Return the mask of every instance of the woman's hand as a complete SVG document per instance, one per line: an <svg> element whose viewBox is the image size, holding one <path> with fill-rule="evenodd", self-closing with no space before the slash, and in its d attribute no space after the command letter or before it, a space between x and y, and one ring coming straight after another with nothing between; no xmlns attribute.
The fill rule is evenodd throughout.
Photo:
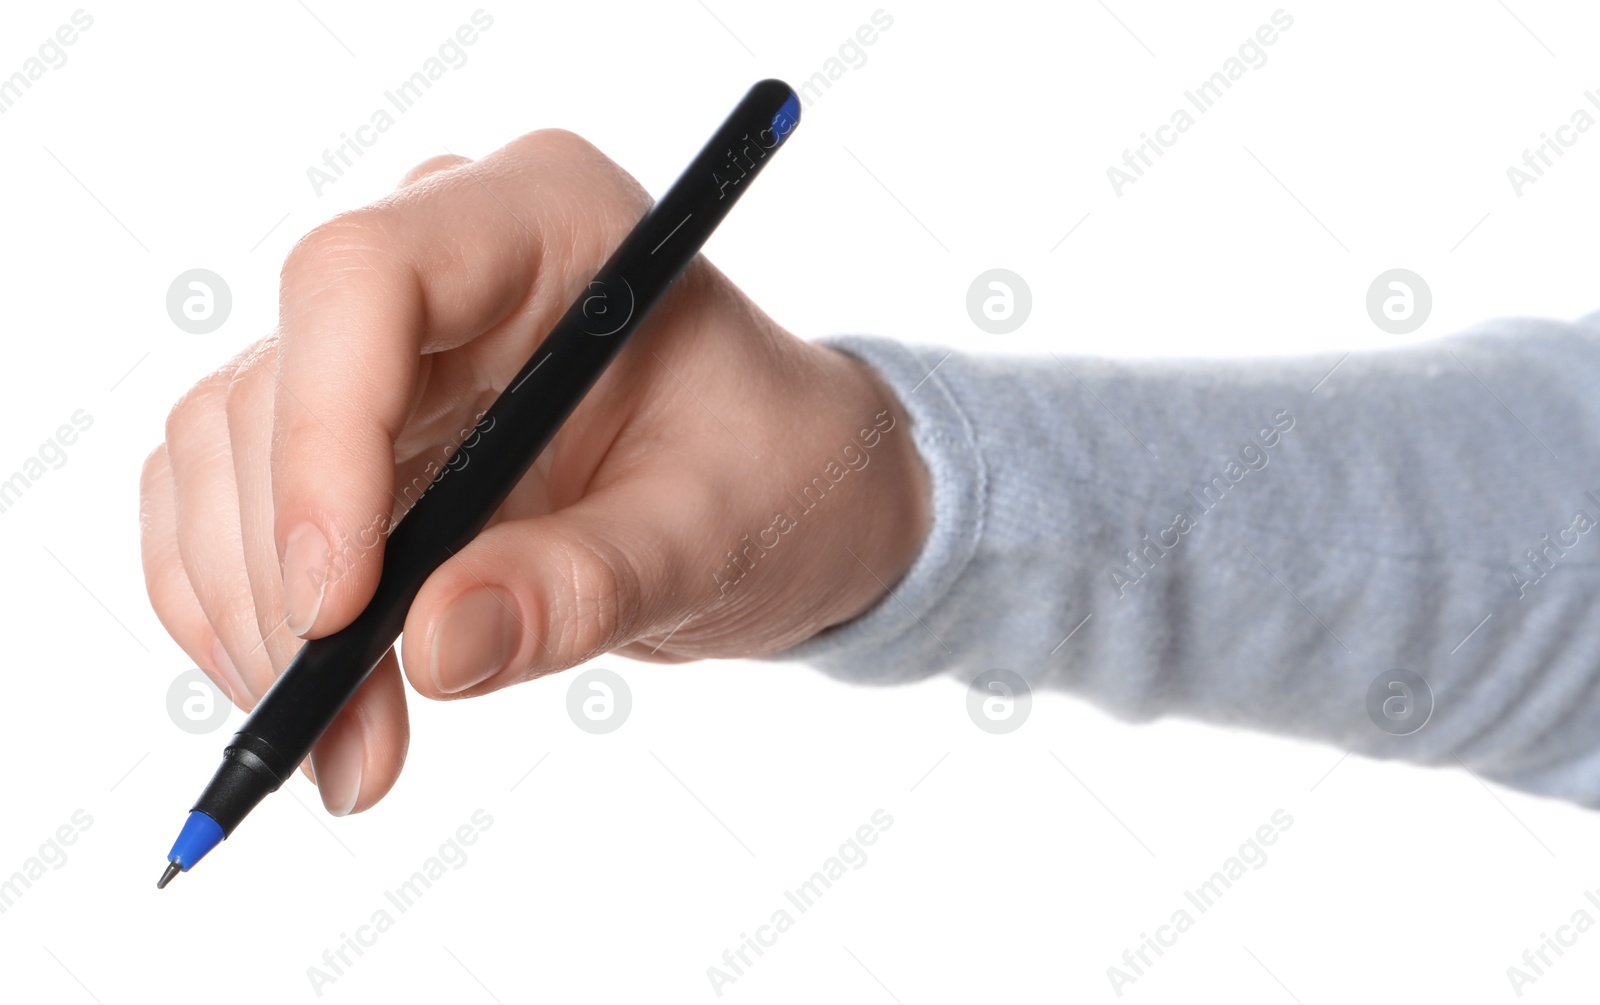
<svg viewBox="0 0 1600 1005"><path fill-rule="evenodd" d="M409 741L401 667L415 690L431 698L477 696L610 653L664 661L758 655L783 649L867 609L906 571L929 524L928 482L900 404L860 361L787 334L703 258L697 258L591 391L482 534L426 581L406 620L400 661L391 651L317 745L310 761L326 807L337 815L371 807L397 780ZM146 460L141 487L144 574L155 611L179 645L242 708L251 709L305 639L328 635L352 621L375 591L387 529L398 520L607 256L651 205L648 195L626 172L582 139L562 131L532 133L479 161L438 157L415 168L391 197L318 226L291 251L283 270L279 328L201 381L171 410L164 442Z"/></svg>

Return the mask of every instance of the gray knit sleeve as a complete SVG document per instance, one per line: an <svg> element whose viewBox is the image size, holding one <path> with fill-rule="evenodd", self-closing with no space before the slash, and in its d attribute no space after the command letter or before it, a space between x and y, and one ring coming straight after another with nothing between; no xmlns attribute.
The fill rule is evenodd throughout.
<svg viewBox="0 0 1600 1005"><path fill-rule="evenodd" d="M1509 785L1600 806L1600 533L1600 403L1600 314L1575 322L1500 320L1433 343L1386 351L1257 360L1123 361L1072 356L984 357L854 335L827 340L872 365L907 407L912 435L933 479L933 529L913 567L873 609L771 658L805 662L858 683L894 683L947 672L964 680L993 667L1013 670L1033 687L1070 689L1129 721L1170 714L1322 740L1355 752L1432 764L1462 764Z"/></svg>

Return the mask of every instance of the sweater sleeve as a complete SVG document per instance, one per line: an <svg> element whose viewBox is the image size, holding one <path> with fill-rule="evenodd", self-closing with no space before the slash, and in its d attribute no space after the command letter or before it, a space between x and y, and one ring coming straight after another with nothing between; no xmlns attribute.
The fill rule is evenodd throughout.
<svg viewBox="0 0 1600 1005"><path fill-rule="evenodd" d="M908 409L912 437L931 474L933 523L922 552L891 594L863 614L771 658L807 662L841 679L881 684L1010 668L1033 688L1066 688L1131 722L1170 714L1324 741L1369 756L1455 764L1515 787L1600 807L1600 532L1600 330L1599 313L1575 323L1506 319L1408 349L1245 361L973 356L857 335L826 340L872 365Z"/></svg>

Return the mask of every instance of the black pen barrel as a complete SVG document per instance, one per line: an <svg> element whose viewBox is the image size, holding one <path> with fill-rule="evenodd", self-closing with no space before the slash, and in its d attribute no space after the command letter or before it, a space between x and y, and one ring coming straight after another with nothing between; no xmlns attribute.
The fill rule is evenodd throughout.
<svg viewBox="0 0 1600 1005"><path fill-rule="evenodd" d="M383 569L372 600L349 626L304 645L229 742L222 766L193 808L210 816L229 835L248 812L290 775L400 636L409 607L429 575L477 536L624 344L686 267L799 119L799 101L783 81L765 80L753 87L681 176L613 252L588 285L398 523L384 542Z"/></svg>

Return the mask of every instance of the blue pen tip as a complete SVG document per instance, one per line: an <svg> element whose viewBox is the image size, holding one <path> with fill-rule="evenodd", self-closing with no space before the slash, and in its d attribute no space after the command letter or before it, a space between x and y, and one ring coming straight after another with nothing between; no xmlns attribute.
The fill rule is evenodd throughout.
<svg viewBox="0 0 1600 1005"><path fill-rule="evenodd" d="M221 826L205 813L200 811L191 811L168 856L169 864L157 888L162 888L180 871L187 871L225 838L225 834Z"/></svg>
<svg viewBox="0 0 1600 1005"><path fill-rule="evenodd" d="M781 144L800 122L801 104L798 96L791 91L790 95L774 116L772 124L772 130L774 135Z"/></svg>

